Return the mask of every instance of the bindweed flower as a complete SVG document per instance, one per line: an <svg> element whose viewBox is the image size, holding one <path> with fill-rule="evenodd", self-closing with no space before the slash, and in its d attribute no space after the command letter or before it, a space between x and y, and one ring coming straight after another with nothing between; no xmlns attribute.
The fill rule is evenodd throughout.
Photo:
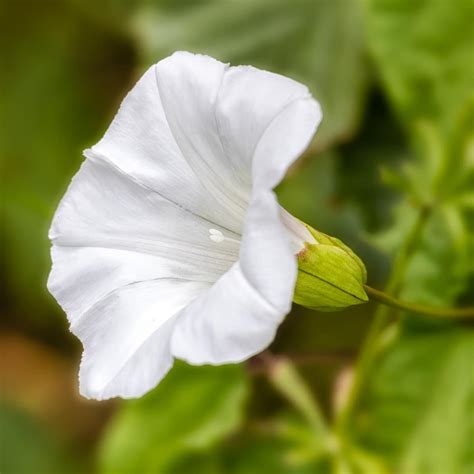
<svg viewBox="0 0 474 474"><path fill-rule="evenodd" d="M285 77L246 66L231 67L209 57L178 52L152 66L129 93L102 140L84 153L86 158L59 205L50 230L53 266L47 286L68 315L71 330L82 342L84 350L80 371L80 390L84 396L99 399L114 397L138 397L153 388L165 375L177 357L193 364L219 364L242 361L267 347L291 305L297 274L297 253L315 240L308 228L280 207L273 191L293 161L306 149L321 120L320 108L305 86Z"/></svg>

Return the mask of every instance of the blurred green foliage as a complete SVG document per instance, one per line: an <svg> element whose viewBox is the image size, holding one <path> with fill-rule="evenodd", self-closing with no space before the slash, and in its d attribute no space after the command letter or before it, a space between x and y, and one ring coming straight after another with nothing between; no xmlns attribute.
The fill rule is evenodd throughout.
<svg viewBox="0 0 474 474"><path fill-rule="evenodd" d="M77 361L78 347L67 335L65 318L45 289L49 265L47 230L55 208L81 160L80 151L100 137L122 98L146 66L179 49L209 54L232 64L249 64L291 76L307 84L321 103L326 117L313 145L278 190L280 201L288 210L321 231L340 237L364 258L372 285L381 287L408 236L419 226L418 236L395 289L407 300L432 304L473 303L474 241L474 6L472 0L185 0L105 0L99 5L93 0L31 1L6 0L0 8L1 66L1 169L4 194L2 267L4 271L2 306L4 326L61 348L62 358ZM8 474L89 472L91 462L98 473L240 474L267 473L278 474L465 474L474 470L474 336L471 324L433 321L408 314L399 315L381 335L381 349L343 433L332 430L347 392L347 363L354 367L354 351L360 346L372 311L371 305L329 315L295 308L281 328L273 352L314 351L313 362L301 369L328 421L327 433L316 433L313 424L249 367L192 367L179 364L156 390L140 400L117 403L112 419L83 446L35 418L34 401L1 410L1 472Z"/></svg>
<svg viewBox="0 0 474 474"><path fill-rule="evenodd" d="M2 182L6 197L4 212L6 246L9 251L2 254L8 275L5 282L7 298L12 300L10 304L31 324L46 326L54 332L54 326L62 325L63 320L53 301L44 290L50 261L47 233L55 206L81 161L81 152L86 142L99 137L104 117L130 77L133 64L133 51L122 36L95 27L64 2L6 2L3 6L1 29L2 41L2 126L1 153L4 178Z"/></svg>
<svg viewBox="0 0 474 474"><path fill-rule="evenodd" d="M473 439L474 425L472 414L474 399L474 378L472 374L474 347L474 334L461 328L429 330L421 328L404 332L399 339L381 359L368 388L364 394L364 400L354 422L354 430L360 438L359 442L371 452L377 452L400 472L440 474L469 472L474 463Z"/></svg>
<svg viewBox="0 0 474 474"><path fill-rule="evenodd" d="M358 124L365 95L367 72L364 56L361 7L357 0L334 0L330 1L296 0L289 2L285 0L200 0L192 2L154 2L146 3L134 13L132 29L142 48L142 63L149 64L155 62L157 57L165 57L179 49L206 53L223 61L235 64L251 64L264 69L290 76L308 85L316 97L320 98L325 115L325 119L318 133L318 141L314 143L320 149L351 135Z"/></svg>
<svg viewBox="0 0 474 474"><path fill-rule="evenodd" d="M102 472L113 474L120 471L149 473L162 472L183 454L198 452L210 448L218 440L237 429L243 421L243 404L248 394L248 387L241 366L193 367L177 363L169 376L151 393L141 399L127 404L109 427L109 434L102 448L101 458Z"/></svg>
<svg viewBox="0 0 474 474"><path fill-rule="evenodd" d="M34 472L54 474L71 473L78 473L82 471L79 467L79 463L70 457L60 442L35 420L17 409L10 406L0 406L0 444L1 448L0 469L1 473L30 474Z"/></svg>

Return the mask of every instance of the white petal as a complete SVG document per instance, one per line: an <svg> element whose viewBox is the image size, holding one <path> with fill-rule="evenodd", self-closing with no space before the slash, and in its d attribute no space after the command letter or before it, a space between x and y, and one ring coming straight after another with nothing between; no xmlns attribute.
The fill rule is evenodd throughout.
<svg viewBox="0 0 474 474"><path fill-rule="evenodd" d="M153 387L172 364L172 354L194 363L240 361L262 350L272 341L278 326L290 307L296 274L295 250L307 236L303 227L281 210L272 191L296 157L306 148L320 120L320 110L304 86L286 78L248 67L231 68L209 57L178 53L151 68L127 96L105 137L85 155L89 158L76 176L58 210L51 229L54 265L48 286L69 314L74 333L83 341L85 351L81 371L81 390L85 395L97 398L138 396ZM239 240L243 228L243 236L239 259Z"/></svg>
<svg viewBox="0 0 474 474"><path fill-rule="evenodd" d="M216 106L220 89L229 66L210 57L182 52L178 52L156 64L157 84L169 127L183 155L203 185L218 203L225 206L228 213L238 220L242 221L248 204L248 188L243 186L251 169L243 169L243 176L236 174L231 161L226 155L222 145L220 133L216 117Z"/></svg>
<svg viewBox="0 0 474 474"><path fill-rule="evenodd" d="M280 218L280 208L272 191L261 192L253 201L248 213L241 249L241 259L207 292L191 303L178 318L172 337L172 352L174 356L195 364L209 363L214 364L242 361L266 348L273 340L278 326L290 309L296 275L296 259L291 246L288 232Z"/></svg>
<svg viewBox="0 0 474 474"><path fill-rule="evenodd" d="M171 346L171 351L174 356L193 364L218 364L232 362L239 362L261 351L273 340L277 328L285 313L280 312L266 301L244 277L238 261L209 291L196 299L178 316L172 337Z"/></svg>
<svg viewBox="0 0 474 474"><path fill-rule="evenodd" d="M209 239L209 228L216 227L229 234L229 231L205 220L177 206L157 193L138 184L108 163L91 158L86 160L72 182L57 211L50 232L50 237L55 245L62 246L110 248L133 251L158 257L162 260L168 260L170 271L166 276L172 276L177 273L183 278L213 281L231 266L237 257L238 247L230 241L217 246Z"/></svg>
<svg viewBox="0 0 474 474"><path fill-rule="evenodd" d="M281 209L272 190L280 181L291 164L304 150L312 139L321 118L319 106L315 101L306 95L296 98L288 92L285 106L273 110L276 115L264 118L267 122L254 144L252 159L253 196L246 217L240 252L240 261L214 285L208 293L196 299L179 317L172 338L172 352L175 356L196 364L234 362L241 361L263 350L273 339L278 326L291 307L297 267L293 242L295 238L307 237L306 232L286 215L283 219ZM242 105L247 102L242 99L239 106L228 116L246 112ZM247 100L259 100L250 92ZM286 85L300 90L291 80ZM289 230L282 221L290 221ZM249 151L242 148L242 156ZM258 75L259 80L264 81L263 76Z"/></svg>
<svg viewBox="0 0 474 474"><path fill-rule="evenodd" d="M299 253L304 247L305 243L316 243L316 240L303 222L296 218L287 211L284 208L280 207L280 217L285 227L289 233L290 237L291 245L292 250L295 255Z"/></svg>
<svg viewBox="0 0 474 474"><path fill-rule="evenodd" d="M201 277L196 270L194 276L189 268L184 269L182 265L169 258L147 254L142 254L132 251L99 247L73 247L53 245L52 252L53 267L48 280L48 289L55 297L66 313L70 322L73 323L96 302L116 289L133 283L167 277L172 278L183 278L183 273L198 282Z"/></svg>
<svg viewBox="0 0 474 474"><path fill-rule="evenodd" d="M296 100L289 104L276 116L265 130L256 147L253 159L252 175L255 188L274 188L280 183L289 167L306 149L311 141L322 118L318 103L313 98L308 97Z"/></svg>
<svg viewBox="0 0 474 474"><path fill-rule="evenodd" d="M177 53L150 68L131 91L123 102L114 120L101 141L90 150L85 152L86 156L94 155L111 162L139 182L156 191L179 206L233 231L239 233L246 206L246 193L235 187L233 181L229 181L229 171L216 130L213 101L216 97L225 65L211 58L183 53Z"/></svg>
<svg viewBox="0 0 474 474"><path fill-rule="evenodd" d="M168 371L173 361L170 351L170 338L176 314L204 288L198 283L164 279L132 284L112 292L91 308L75 323L71 325L71 329L82 341L84 349L80 373L80 388L83 395L90 398L103 399L119 396L126 398L139 397L154 387Z"/></svg>
<svg viewBox="0 0 474 474"><path fill-rule="evenodd" d="M293 80L283 76L254 68L250 66L230 67L223 79L216 106L216 115L221 139L226 155L231 161L232 166L241 174L247 173L247 179L251 182L252 175L251 171L257 146L267 130L272 124L274 120L296 101L302 100L311 100L318 114L313 124L314 132L321 118L321 114L317 103L312 99L307 87ZM284 130L280 139L293 143L295 139L293 132ZM276 166L284 154L280 154L276 157L269 154L268 160L273 161ZM308 143L299 143L303 148L300 152L306 147ZM287 158L292 160L296 157L291 154ZM284 159L282 166L287 166ZM292 120L299 120L296 116Z"/></svg>
<svg viewBox="0 0 474 474"><path fill-rule="evenodd" d="M301 225L294 219L288 227L283 224L289 217L282 218L281 211L273 194L265 191L278 185L284 176L288 168L309 144L321 119L320 108L312 98L297 99L284 108L272 121L265 131L256 147L253 162L253 179L254 185L252 202L247 213L240 254L242 268L248 279L269 302L278 308L289 310L291 304L296 276L296 261L294 244L295 238L307 236L308 232L303 230ZM300 244L302 249L304 239ZM298 226L298 233L294 230Z"/></svg>
<svg viewBox="0 0 474 474"><path fill-rule="evenodd" d="M312 100L306 87L288 78L247 66L230 67L210 57L182 52L178 52L151 67L124 100L118 113L103 139L91 149L96 156L110 161L135 179L186 209L236 233L240 233L245 211L248 205L252 180L252 169L256 148L273 121L296 101L304 100L311 101L316 110L316 127L321 117L318 104ZM283 161L279 181L287 167ZM284 142L288 134L284 129L282 137ZM278 162L269 156L269 161ZM289 141L294 141L290 134Z"/></svg>

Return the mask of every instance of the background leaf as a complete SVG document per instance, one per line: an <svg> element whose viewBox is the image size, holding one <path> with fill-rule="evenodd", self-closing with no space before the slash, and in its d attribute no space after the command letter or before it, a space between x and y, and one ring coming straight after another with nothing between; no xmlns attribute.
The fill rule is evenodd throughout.
<svg viewBox="0 0 474 474"><path fill-rule="evenodd" d="M417 222L423 222L401 282L401 295L405 300L452 306L461 297L470 302L473 295L468 293L474 267L470 254L473 240L472 211L458 197L471 194L473 180L472 162L469 157L472 140L472 99L474 88L472 61L473 32L469 24L474 12L471 2L458 1L455 8L442 1L422 2L371 0L367 3L369 42L385 88L412 144L412 158L399 165L387 182L401 194L393 210L394 221L383 231L371 236L370 240L393 257L397 256L404 241ZM471 417L465 417L474 410L474 380L472 376L474 334L470 326L463 327L452 323L436 323L405 313L399 335L387 348L375 365L354 416L350 437L355 444L386 459L392 472L407 474L467 473L474 468L472 442L474 429Z"/></svg>
<svg viewBox="0 0 474 474"><path fill-rule="evenodd" d="M248 394L248 389L242 368L238 366L202 367L192 367L182 363L176 365L168 375L154 391L137 401L127 403L110 426L101 451L101 473L129 472L154 473L163 471L171 462L188 453L205 450L211 447L218 441L238 428L243 418L243 405Z"/></svg>
<svg viewBox="0 0 474 474"><path fill-rule="evenodd" d="M472 0L456 0L455 5L444 0L421 1L403 0L370 0L366 2L367 12L367 21L368 43L381 75L386 91L403 119L410 123L425 116L447 127L473 94L474 64L472 57L474 46L474 32L472 28L473 10Z"/></svg>
<svg viewBox="0 0 474 474"><path fill-rule="evenodd" d="M22 411L11 406L1 405L0 410L0 444L1 448L0 467L1 474L30 474L34 472L40 473L59 474L66 472L73 474L78 473L82 470L79 463L71 457L66 448L53 434L47 431L35 420Z"/></svg>
<svg viewBox="0 0 474 474"><path fill-rule="evenodd" d="M306 84L321 103L324 111L324 119L315 143L319 150L336 141L347 140L357 128L364 99L368 74L365 61L362 28L362 14L358 0L333 0L329 1L297 0L289 2L285 0L232 0L224 2L217 0L202 0L190 2L157 1L144 3L135 13L132 29L143 51L142 62L146 64L153 63L177 50L187 50L198 53L205 53L234 65L247 64L289 76Z"/></svg>
<svg viewBox="0 0 474 474"><path fill-rule="evenodd" d="M474 411L474 379L472 375L472 362L474 355L474 333L465 332L462 328L435 328L429 331L420 328L417 332L412 330L404 333L383 357L376 368L369 387L365 392L362 406L355 420L355 431L359 430L360 442L368 450L378 453L390 461L394 472L428 474L460 474L469 472L474 465L474 454L472 448L472 441L474 433L473 417L465 415Z"/></svg>
<svg viewBox="0 0 474 474"><path fill-rule="evenodd" d="M170 469L169 474L193 474L201 469L203 473L218 474L325 474L329 468L329 457L321 457L320 440L315 436L315 432L306 422L289 415L285 415L247 425L239 434L222 443L212 451L203 456L194 454L183 458Z"/></svg>

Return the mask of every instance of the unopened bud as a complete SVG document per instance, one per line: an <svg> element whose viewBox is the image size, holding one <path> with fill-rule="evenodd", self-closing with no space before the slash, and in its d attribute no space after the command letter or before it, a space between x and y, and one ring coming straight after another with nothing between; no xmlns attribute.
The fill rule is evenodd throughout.
<svg viewBox="0 0 474 474"><path fill-rule="evenodd" d="M323 311L337 311L349 306L367 302L368 298L364 290L367 275L365 266L358 256L348 247L338 239L317 231L308 225L307 227L316 242L306 242L304 247L298 254L298 274L294 296L294 302L308 308Z"/></svg>

